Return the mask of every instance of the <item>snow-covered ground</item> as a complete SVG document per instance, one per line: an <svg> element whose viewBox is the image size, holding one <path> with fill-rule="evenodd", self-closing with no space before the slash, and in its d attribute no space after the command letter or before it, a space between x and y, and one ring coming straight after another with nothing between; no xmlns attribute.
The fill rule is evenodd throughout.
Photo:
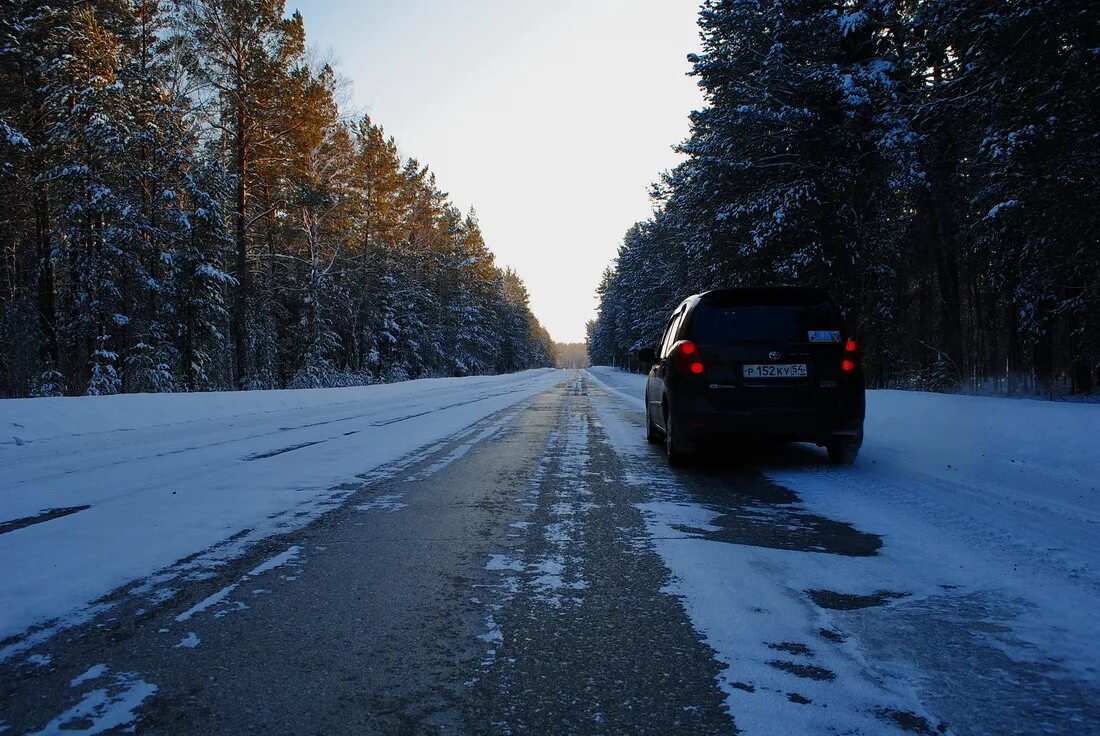
<svg viewBox="0 0 1100 736"><path fill-rule="evenodd" d="M454 434L489 415L542 392L564 378L561 372L541 370L503 376L437 379L345 389L34 399L0 401L0 626L0 640L56 619L41 635L87 618L99 609L90 604L119 587L204 551L204 556L190 563L194 577L210 576L209 567L238 553L258 538L300 526L350 495L360 475ZM36 640L33 636L0 649L0 660ZM150 578L150 588L160 584L167 596L178 570L160 580Z"/></svg>
<svg viewBox="0 0 1100 736"><path fill-rule="evenodd" d="M620 409L601 412L606 432L619 454L632 458L636 481L654 489L658 498L644 508L655 547L675 577L670 591L682 596L691 619L728 667L720 681L738 726L748 733L771 733L777 718L797 734L860 727L858 716L874 703L887 703L899 713L917 713L935 728L934 712L958 732L1015 733L1100 730L1100 616L1100 406L889 391L869 391L865 444L855 467L830 467L821 451L807 447L749 458L751 468L798 497L784 513L810 514L851 524L859 532L881 536L882 548L868 557L723 543L683 531L714 529L723 509L684 495L680 476L655 462L638 429L645 377L596 366L589 373L618 396ZM777 651L765 642L822 642L820 631L833 632L841 644L791 656L834 673L837 681L796 678L773 665ZM819 605L808 591L823 590L862 596L888 591L879 605L846 609ZM789 701L791 687L813 702L813 708ZM762 505L751 513L778 514L775 504Z"/></svg>

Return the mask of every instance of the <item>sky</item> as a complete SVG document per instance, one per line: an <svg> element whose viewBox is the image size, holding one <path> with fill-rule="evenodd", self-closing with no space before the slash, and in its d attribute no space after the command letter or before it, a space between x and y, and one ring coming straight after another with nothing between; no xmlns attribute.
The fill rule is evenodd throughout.
<svg viewBox="0 0 1100 736"><path fill-rule="evenodd" d="M415 157L435 173L438 184L463 211L474 206L487 243L500 265L513 267L527 284L534 313L557 342L583 342L586 321L595 317L595 289L603 271L614 256L627 228L650 215L649 186L681 159L671 148L689 134L688 113L703 103L685 55L698 49L697 0L469 0L462 2L447 0L287 0L286 12L302 11L310 49L337 62L337 72L350 81L348 110L368 114L396 138L403 155Z"/></svg>

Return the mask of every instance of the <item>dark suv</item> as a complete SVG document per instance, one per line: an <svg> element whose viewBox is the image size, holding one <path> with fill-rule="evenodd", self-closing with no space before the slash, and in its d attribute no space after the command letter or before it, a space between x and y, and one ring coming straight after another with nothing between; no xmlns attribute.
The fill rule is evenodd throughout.
<svg viewBox="0 0 1100 736"><path fill-rule="evenodd" d="M702 445L763 439L812 442L827 448L829 459L836 464L854 463L862 442L865 407L864 382L859 346L847 330L840 312L825 291L811 287L720 289L684 299L668 320L659 347L639 350L638 358L652 364L645 390L647 439L655 443L664 440L670 463L678 464Z"/></svg>

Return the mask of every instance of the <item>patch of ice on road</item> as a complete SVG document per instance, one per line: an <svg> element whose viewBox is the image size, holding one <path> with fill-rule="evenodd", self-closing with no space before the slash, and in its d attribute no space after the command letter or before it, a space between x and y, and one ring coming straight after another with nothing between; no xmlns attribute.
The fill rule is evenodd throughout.
<svg viewBox="0 0 1100 736"><path fill-rule="evenodd" d="M573 515L574 511L574 505L569 502L559 502L552 505L550 511L552 515L560 517Z"/></svg>
<svg viewBox="0 0 1100 736"><path fill-rule="evenodd" d="M187 610L175 617L175 622L184 622L188 620L193 616L226 599L239 585L239 583L232 583L200 601Z"/></svg>
<svg viewBox="0 0 1100 736"><path fill-rule="evenodd" d="M365 503L356 505L355 508L360 511L376 511L395 512L406 507L408 505L399 501L404 497L404 493L392 493L378 496Z"/></svg>
<svg viewBox="0 0 1100 736"><path fill-rule="evenodd" d="M486 642L499 645L503 643L503 635L501 630L492 615L486 617L486 632L477 636L479 639Z"/></svg>
<svg viewBox="0 0 1100 736"><path fill-rule="evenodd" d="M483 666L491 666L496 661L497 649L504 642L503 633L499 625L491 612L486 618L486 631L478 636L478 639L490 645L480 663ZM494 605L490 607L494 612L500 610L501 605Z"/></svg>
<svg viewBox="0 0 1100 736"><path fill-rule="evenodd" d="M597 508L597 504L581 499L593 496L589 483L590 455L588 450L590 418L582 406L573 405L566 420L566 427L547 454L558 463L552 482L543 483L538 489L550 515L554 520L541 526L542 536L554 551L550 555L545 555L526 566L528 577L526 583L538 601L556 608L566 605L578 605L583 602L582 598L564 592L586 590L590 585L578 569L580 558L569 553L573 546L584 543L578 538L586 523L585 514ZM580 394L583 388L583 379L578 375L570 388L571 393Z"/></svg>
<svg viewBox="0 0 1100 736"><path fill-rule="evenodd" d="M464 457L474 446L497 436L505 430L516 418L520 412L516 411L508 414L487 426L470 433L469 438L464 441L440 459L414 474L407 479L413 481L423 480L441 471Z"/></svg>
<svg viewBox="0 0 1100 736"><path fill-rule="evenodd" d="M178 648L195 648L202 642L195 632L188 632L184 638L173 647Z"/></svg>
<svg viewBox="0 0 1100 736"><path fill-rule="evenodd" d="M217 573L212 570L201 570L187 573L181 578L185 582L199 582L217 577Z"/></svg>
<svg viewBox="0 0 1100 736"><path fill-rule="evenodd" d="M589 583L581 579L569 579L569 566L577 560L567 554L568 545L575 543L573 533L581 522L576 512L592 510L596 505L586 502L576 503L576 497L592 494L586 484L588 428L585 414L574 411L566 420L566 430L550 429L538 464L528 480L524 495L517 499L520 508L533 511L543 508L556 520L542 526L539 531L555 552L532 561L514 558L506 554L491 554L485 568L490 571L513 573L503 576L499 584L486 586L503 591L500 603L490 604L489 609L496 611L519 595L527 595L544 605L558 608L566 604L580 604L580 599L575 596L562 596L564 591L580 591L589 587ZM494 646L486 653L482 665L490 665L496 660L497 649L504 636L491 613L487 618L489 630L479 638ZM510 523L510 528L526 530L534 525L529 519ZM576 377L568 390L578 394L581 381Z"/></svg>
<svg viewBox="0 0 1100 736"><path fill-rule="evenodd" d="M552 429L548 434L544 450L541 454L535 470L530 477L528 481L528 485L530 489L537 489L540 485L548 469L550 461L550 454L549 449L557 445L559 434L558 430Z"/></svg>
<svg viewBox="0 0 1100 736"><path fill-rule="evenodd" d="M76 687L85 682L92 680L97 679L106 673L109 669L108 665L102 663L93 666L80 675L69 681L69 687Z"/></svg>
<svg viewBox="0 0 1100 736"><path fill-rule="evenodd" d="M559 555L549 558L544 558L533 565L533 569L539 572L550 575L560 576L565 568L564 558Z"/></svg>
<svg viewBox="0 0 1100 736"><path fill-rule="evenodd" d="M529 572L538 573L529 582L530 586L539 594L541 599L556 607L560 607L562 601L558 598L557 591L568 590L583 590L588 588L590 584L586 580L578 579L567 582L564 577L567 566L565 558L560 555L556 555L551 557L543 558L529 567ZM576 603L575 598L570 600Z"/></svg>
<svg viewBox="0 0 1100 736"><path fill-rule="evenodd" d="M236 582L226 586L200 601L186 611L176 616L175 621L180 622L185 622L195 615L226 600L228 596L244 582L270 571L287 565L296 563L301 552L300 546L294 545L261 563L244 575ZM242 610L248 607L244 602L236 601L233 609L220 611L215 616L220 619L233 610ZM279 576L284 580L293 580L297 577Z"/></svg>
<svg viewBox="0 0 1100 736"><path fill-rule="evenodd" d="M212 615L217 619L221 619L232 613L248 609L249 607L245 602L238 600L220 608ZM287 579L285 575L283 579Z"/></svg>
<svg viewBox="0 0 1100 736"><path fill-rule="evenodd" d="M587 416L583 414L575 413L570 416L568 430L565 436L565 441L559 458L559 476L567 481L573 490L583 495L590 495L591 491L586 486L585 478L590 460L588 449L589 430Z"/></svg>
<svg viewBox="0 0 1100 736"><path fill-rule="evenodd" d="M272 557L262 563L250 571L247 575L251 577L258 576L268 571L282 566L296 559L302 549L297 545L293 545L283 552Z"/></svg>
<svg viewBox="0 0 1100 736"><path fill-rule="evenodd" d="M52 655L46 654L32 654L25 659L25 663L41 667L48 666L52 661Z"/></svg>
<svg viewBox="0 0 1100 736"><path fill-rule="evenodd" d="M543 535L546 540L556 547L561 548L574 538L577 526L577 522L568 518L549 523L543 526Z"/></svg>
<svg viewBox="0 0 1100 736"><path fill-rule="evenodd" d="M589 463L589 417L574 406L566 420L565 431L555 433L543 456L551 460L536 471L537 481L531 488L542 498L542 504L554 520L543 525L540 530L542 538L551 546L552 552L524 565L523 585L537 601L555 608L583 603L582 599L574 595L565 595L566 591L583 591L590 586L577 569L580 559L569 552L574 545L581 543L577 536L585 523L584 515L599 506L591 502L577 500L593 495L588 483ZM580 393L582 386L579 377L570 386L571 393ZM551 479L547 474L552 467L555 471Z"/></svg>
<svg viewBox="0 0 1100 736"><path fill-rule="evenodd" d="M136 712L145 700L157 692L158 687L143 680L135 673L117 673L109 686L86 693L78 703L53 719L42 730L34 732L33 736L91 736L112 730L131 730L138 717Z"/></svg>
<svg viewBox="0 0 1100 736"><path fill-rule="evenodd" d="M515 560L504 554L492 554L484 569L491 571L500 571L505 570L516 571L520 571L524 569L524 565L521 561Z"/></svg>
<svg viewBox="0 0 1100 736"><path fill-rule="evenodd" d="M698 534L689 534L680 529L690 529L694 532L705 531L720 531L722 527L712 523L718 514L696 503L670 501L654 501L645 503L634 504L643 514L662 520L662 532L676 538L693 538Z"/></svg>
<svg viewBox="0 0 1100 736"><path fill-rule="evenodd" d="M413 474L408 477L408 481L417 481L422 480L435 474L461 459L471 450L475 443L473 440L459 445L442 458L418 472Z"/></svg>

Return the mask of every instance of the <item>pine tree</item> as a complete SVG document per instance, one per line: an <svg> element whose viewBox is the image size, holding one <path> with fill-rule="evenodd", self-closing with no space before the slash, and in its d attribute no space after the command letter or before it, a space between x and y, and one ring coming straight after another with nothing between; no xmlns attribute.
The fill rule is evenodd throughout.
<svg viewBox="0 0 1100 736"><path fill-rule="evenodd" d="M228 168L234 176L236 189L233 211L235 256L233 262L234 292L231 313L235 376L238 386L248 386L252 379L250 323L253 298L250 247L250 229L254 223L253 191L257 178L257 165L266 149L277 146L282 132L278 123L281 94L291 69L304 54L304 29L300 14L285 20L282 0L183 0L182 19L190 53L185 57L194 76L208 86L214 110L211 119L231 154Z"/></svg>

